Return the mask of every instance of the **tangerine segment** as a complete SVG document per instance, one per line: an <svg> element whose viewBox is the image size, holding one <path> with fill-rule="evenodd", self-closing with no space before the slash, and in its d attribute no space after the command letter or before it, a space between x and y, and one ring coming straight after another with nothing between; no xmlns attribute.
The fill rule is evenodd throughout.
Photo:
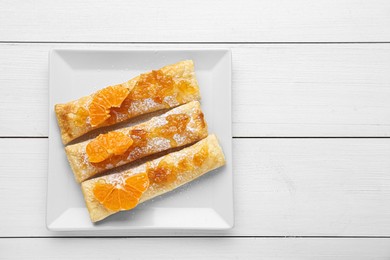
<svg viewBox="0 0 390 260"><path fill-rule="evenodd" d="M94 193L94 195L98 201L104 201L109 194L113 191L114 187L113 185L106 185L108 184L101 182L99 182L95 184L95 187L93 191Z"/></svg>
<svg viewBox="0 0 390 260"><path fill-rule="evenodd" d="M88 156L88 160L93 163L101 162L115 155L120 155L126 152L133 143L133 139L121 132L110 132L106 134L101 134L93 140L86 145L86 152Z"/></svg>
<svg viewBox="0 0 390 260"><path fill-rule="evenodd" d="M114 107L120 107L123 101L125 100L129 93L129 89L121 85L114 86L110 86L103 89L97 92L93 97L93 99L89 107L90 123L92 127L102 124L105 121L110 117L110 109Z"/></svg>
<svg viewBox="0 0 390 260"><path fill-rule="evenodd" d="M135 175L130 177L126 179L125 184L125 189L140 197L142 194L142 193L146 191L149 186L149 179L147 174L146 173L142 173L142 174Z"/></svg>
<svg viewBox="0 0 390 260"><path fill-rule="evenodd" d="M105 207L110 210L116 211L120 210L121 206L120 196L119 194L119 190L114 187L110 194L106 197L104 201L102 202ZM108 184L108 185L113 186L112 184Z"/></svg>
<svg viewBox="0 0 390 260"><path fill-rule="evenodd" d="M149 186L149 181L148 177L146 173L143 173L126 178L125 183L114 184L108 183L104 181L100 181L96 183L93 189L93 193L96 199L106 208L110 210L116 211L123 210L128 210L136 207L139 202L139 199Z"/></svg>

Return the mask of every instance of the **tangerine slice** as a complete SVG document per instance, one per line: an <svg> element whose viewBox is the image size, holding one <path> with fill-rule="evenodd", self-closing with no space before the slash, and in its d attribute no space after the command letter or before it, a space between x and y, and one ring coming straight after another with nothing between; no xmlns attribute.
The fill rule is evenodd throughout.
<svg viewBox="0 0 390 260"><path fill-rule="evenodd" d="M133 139L121 132L110 132L106 134L101 134L93 140L86 145L86 152L88 156L88 160L93 163L101 162L115 155L120 155L126 152L133 143Z"/></svg>
<svg viewBox="0 0 390 260"><path fill-rule="evenodd" d="M96 183L93 189L93 193L96 199L106 208L110 210L116 211L123 210L129 210L137 206L142 195L146 191L149 186L149 181L148 177L146 173L143 173L135 175L126 178L124 183L117 183L115 184L107 183L103 180Z"/></svg>
<svg viewBox="0 0 390 260"><path fill-rule="evenodd" d="M129 93L129 89L121 85L114 86L110 86L103 89L99 91L94 95L91 103L89 106L90 123L93 127L101 124L105 121L110 117L110 109L116 107L120 107L123 101L125 100Z"/></svg>

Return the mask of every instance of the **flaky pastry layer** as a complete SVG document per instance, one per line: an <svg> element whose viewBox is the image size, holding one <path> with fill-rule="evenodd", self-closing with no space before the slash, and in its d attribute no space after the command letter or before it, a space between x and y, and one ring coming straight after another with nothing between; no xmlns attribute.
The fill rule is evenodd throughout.
<svg viewBox="0 0 390 260"><path fill-rule="evenodd" d="M62 142L66 144L75 139L93 130L98 128L115 124L135 117L140 115L145 114L163 109L171 108L196 100L200 99L199 89L194 70L194 64L192 60L186 60L175 64L166 66L160 69L163 74L168 76L173 79L175 83L184 82L191 87L191 91L181 93L180 99L175 96L178 93L169 93L161 98L161 102L157 102L150 98L146 97L138 100L132 100L126 112L115 112L115 121L108 120L96 126L90 125L90 116L84 116L80 123L79 113L87 113L94 96L97 92L74 101L63 104L59 104L55 105L55 111L57 119L61 132ZM140 79L141 75L119 85L129 88L130 94Z"/></svg>
<svg viewBox="0 0 390 260"><path fill-rule="evenodd" d="M175 108L162 115L154 117L147 121L138 125L120 129L112 132L121 132L135 140L132 147L131 145L127 152L121 155L117 155L102 162L96 163L91 163L86 152L87 145L95 139L93 139L72 145L65 146L67 157L77 182L81 182L90 178L109 169L129 163L141 158L160 152L173 148L184 146L200 140L208 136L208 132L206 123L198 101L193 101L184 105ZM185 127L181 132L174 128L176 134L167 136L162 133L156 131L161 128L170 126L168 119L176 115L185 115L188 120L186 124L179 122ZM133 130L138 133L140 130L149 134L145 136L136 136L132 135ZM178 127L174 123L172 127Z"/></svg>
<svg viewBox="0 0 390 260"><path fill-rule="evenodd" d="M157 196L161 195L179 187L184 184L190 182L202 175L225 164L225 158L222 150L215 135L209 135L208 137L191 146L159 158L141 165L135 168L126 171L92 179L84 182L81 185L85 200L92 222L97 222L119 211L108 210L94 197L93 190L96 183L102 181L115 185L122 182L126 177L146 172L147 170L156 168L161 162L173 165L175 171L177 171L177 177L174 181L160 182L152 182L140 199L140 203L144 202ZM202 151L202 149L206 149L208 152L207 156L199 163L194 163L194 157ZM181 170L179 162L186 159L190 162L193 162L188 165L189 170Z"/></svg>

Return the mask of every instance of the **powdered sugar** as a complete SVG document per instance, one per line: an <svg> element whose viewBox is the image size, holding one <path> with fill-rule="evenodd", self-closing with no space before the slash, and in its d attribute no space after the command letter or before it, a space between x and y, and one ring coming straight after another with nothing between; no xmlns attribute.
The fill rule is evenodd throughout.
<svg viewBox="0 0 390 260"><path fill-rule="evenodd" d="M177 134L174 134L173 138L177 143L179 145L183 144L185 142L186 138L186 137L176 133Z"/></svg>
<svg viewBox="0 0 390 260"><path fill-rule="evenodd" d="M177 100L172 96L168 96L164 98L164 102L167 104L172 107L177 105L179 104Z"/></svg>
<svg viewBox="0 0 390 260"><path fill-rule="evenodd" d="M166 115L160 115L162 116L155 117L151 119L152 123L151 121L150 128L152 128L159 127L164 125L167 124Z"/></svg>
<svg viewBox="0 0 390 260"><path fill-rule="evenodd" d="M187 125L186 130L192 133L196 132L197 130L198 132L198 128L195 121L193 117L191 117L189 123Z"/></svg>
<svg viewBox="0 0 390 260"><path fill-rule="evenodd" d="M145 112L151 111L155 110L152 108L160 107L161 105L155 102L153 99L149 98L148 99L133 101L135 102L131 102L131 104L128 109L128 113L133 115L137 115L141 114ZM128 119L128 114L127 117Z"/></svg>
<svg viewBox="0 0 390 260"><path fill-rule="evenodd" d="M154 150L156 146L157 147L158 147L160 151L166 150L170 148L171 146L170 141L168 139L159 137L155 137L150 140L147 145L147 150Z"/></svg>
<svg viewBox="0 0 390 260"><path fill-rule="evenodd" d="M116 185L117 188L121 188L122 186L125 182L125 180L127 177L142 173L145 173L147 169L146 168L146 164L143 164L139 166L123 172L117 173L112 174L104 176L105 177L98 178L95 180L103 179L108 183L115 185Z"/></svg>
<svg viewBox="0 0 390 260"><path fill-rule="evenodd" d="M127 114L119 113L115 111L110 111L115 114L116 118L117 121L120 122L125 120L129 117L128 116Z"/></svg>
<svg viewBox="0 0 390 260"><path fill-rule="evenodd" d="M108 175L104 177L107 182L114 185L120 185L124 183L124 173L113 173L115 174Z"/></svg>
<svg viewBox="0 0 390 260"><path fill-rule="evenodd" d="M82 179L89 178L106 169L111 169L117 167L144 157L153 154L170 149L171 148L185 145L198 140L200 136L204 131L200 123L199 113L201 113L198 102L192 102L176 108L162 115L154 117L148 121L136 126L129 127L116 130L125 134L129 134L129 131L133 129L140 129L150 132L156 131L156 128L166 125L168 122L166 118L169 115L182 114L187 114L190 119L187 124L184 132L180 133L180 134L176 132L172 137L176 142L172 142L169 138L165 138L161 136L147 137L145 141L147 141L145 146L134 147L129 153L127 157L120 158L121 160L111 164L102 166L91 163L88 159L88 155L86 153L86 147L90 141L77 144L77 151L72 152L77 159L77 171Z"/></svg>

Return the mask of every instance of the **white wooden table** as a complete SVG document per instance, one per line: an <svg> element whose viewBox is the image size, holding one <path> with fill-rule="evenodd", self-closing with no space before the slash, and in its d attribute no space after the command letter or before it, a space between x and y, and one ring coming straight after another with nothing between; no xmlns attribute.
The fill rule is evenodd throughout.
<svg viewBox="0 0 390 260"><path fill-rule="evenodd" d="M157 258L162 259L206 259L315 258L390 259L390 2L386 0L275 0L209 1L189 0L112 1L0 0L0 258L29 258L44 259L77 257L81 259ZM233 49L233 127L235 211L235 228L228 231L175 231L100 233L50 233L45 227L48 130L48 88L48 51L53 48L117 49L160 48L192 47L201 48L225 47Z"/></svg>

